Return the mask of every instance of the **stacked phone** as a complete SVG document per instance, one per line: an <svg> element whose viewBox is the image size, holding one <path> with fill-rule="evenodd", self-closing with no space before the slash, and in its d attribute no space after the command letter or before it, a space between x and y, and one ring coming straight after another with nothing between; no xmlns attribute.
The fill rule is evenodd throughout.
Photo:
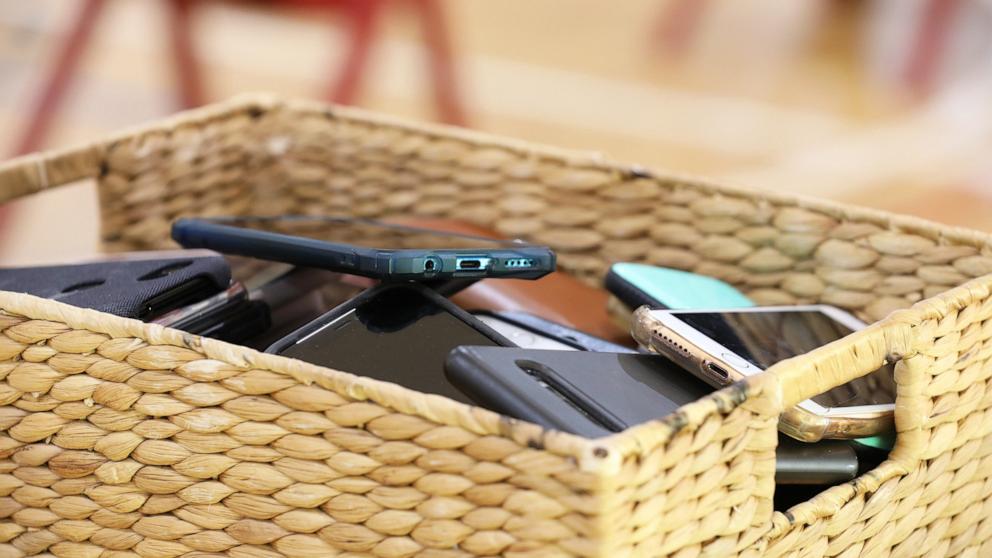
<svg viewBox="0 0 992 558"><path fill-rule="evenodd" d="M608 436L644 422L660 419L689 403L785 360L837 340L865 325L843 310L827 306L757 307L730 284L690 273L634 263L615 263L604 282L617 307L629 310L620 328L608 314L605 293L555 271L555 253L547 247L507 239L456 221L385 223L370 220L309 216L180 219L173 225L173 238L189 251L147 254L76 265L0 270L0 289L25 292L266 350L273 353L481 406L514 418L587 437ZM824 486L849 480L882 460L890 449L895 391L892 367L887 367L804 402L781 416L776 481L783 486Z"/></svg>

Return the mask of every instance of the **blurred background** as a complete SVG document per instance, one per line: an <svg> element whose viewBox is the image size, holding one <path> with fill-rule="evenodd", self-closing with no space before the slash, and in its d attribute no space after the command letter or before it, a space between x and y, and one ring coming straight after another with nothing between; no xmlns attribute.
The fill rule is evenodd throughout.
<svg viewBox="0 0 992 558"><path fill-rule="evenodd" d="M741 185L818 196L992 231L992 0L625 0L269 0L7 0L0 3L0 151L5 156L83 142L196 105L252 90L336 101L415 119L441 121L538 142L602 153L607 158ZM3 214L0 257L5 263L51 261L97 250L96 199L89 183L19 201ZM74 231L69 241L46 241L46 232L68 229Z"/></svg>

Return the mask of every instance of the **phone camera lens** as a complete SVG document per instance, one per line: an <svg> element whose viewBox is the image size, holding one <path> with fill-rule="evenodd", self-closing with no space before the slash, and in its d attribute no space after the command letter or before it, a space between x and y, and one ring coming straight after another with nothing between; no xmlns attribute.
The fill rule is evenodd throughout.
<svg viewBox="0 0 992 558"><path fill-rule="evenodd" d="M435 262L432 260L427 260L424 265L424 269L427 271L433 271L435 268Z"/></svg>

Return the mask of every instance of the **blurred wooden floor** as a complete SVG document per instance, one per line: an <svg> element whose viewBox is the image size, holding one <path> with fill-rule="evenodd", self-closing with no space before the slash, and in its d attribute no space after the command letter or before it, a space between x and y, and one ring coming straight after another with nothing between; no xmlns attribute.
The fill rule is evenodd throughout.
<svg viewBox="0 0 992 558"><path fill-rule="evenodd" d="M641 0L607 3L596 0L445 0L472 127L550 144L602 152L607 157L665 170L706 175L740 184L833 198L978 228L991 229L992 135L980 122L992 123L992 94L981 80L958 96L914 104L867 78L857 46L863 33L858 4L840 1L830 17L813 19L797 10L781 12L776 33L740 30L747 10L783 4L764 0L717 2L682 58L674 60L652 42L652 33L665 1ZM341 54L345 35L332 17L268 11L244 5L210 2L203 6L195 28L211 98L219 100L244 91L270 91L291 96L318 97L324 90ZM109 6L73 91L48 142L49 147L74 143L173 112L173 89L161 7L157 2L113 0ZM41 69L52 60L55 40L74 16L75 0L0 3L0 124L0 152L9 153ZM7 262L52 260L96 249L95 204L90 186L82 185L21 204L13 227L0 242L0 258ZM417 27L401 4L390 10L359 105L417 119L432 119ZM55 247L49 222L58 222L62 244Z"/></svg>

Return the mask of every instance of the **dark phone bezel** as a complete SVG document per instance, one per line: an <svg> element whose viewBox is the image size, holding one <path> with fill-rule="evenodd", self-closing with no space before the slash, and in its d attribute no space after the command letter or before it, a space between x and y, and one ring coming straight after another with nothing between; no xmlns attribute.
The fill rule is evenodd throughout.
<svg viewBox="0 0 992 558"><path fill-rule="evenodd" d="M186 248L209 248L219 252L330 270L390 281L474 278L500 278L537 279L555 270L556 255L549 247L525 244L498 249L390 249L370 248L239 227L235 223L246 220L315 219L307 216L283 216L279 217L248 217L180 218L173 223L171 237ZM326 218L330 221L355 222L382 227L466 238L477 238L491 243L498 240L437 230L396 225L357 218ZM458 258L492 258L493 266L480 270L457 270ZM534 260L535 268L519 269L508 266L506 261L523 258ZM428 262L434 268L428 271Z"/></svg>
<svg viewBox="0 0 992 558"><path fill-rule="evenodd" d="M629 308L634 309L643 306L647 306L653 309L669 309L669 307L645 292L616 272L611 265L604 281L604 288Z"/></svg>
<svg viewBox="0 0 992 558"><path fill-rule="evenodd" d="M483 323L467 312L433 290L421 284L412 282L403 283L384 283L368 289L364 291L357 296L336 307L272 344L265 349L266 353L279 354L298 343L304 338L310 336L344 315L382 293L392 289L405 288L417 290L430 301L497 344L504 347L515 347L513 343Z"/></svg>

